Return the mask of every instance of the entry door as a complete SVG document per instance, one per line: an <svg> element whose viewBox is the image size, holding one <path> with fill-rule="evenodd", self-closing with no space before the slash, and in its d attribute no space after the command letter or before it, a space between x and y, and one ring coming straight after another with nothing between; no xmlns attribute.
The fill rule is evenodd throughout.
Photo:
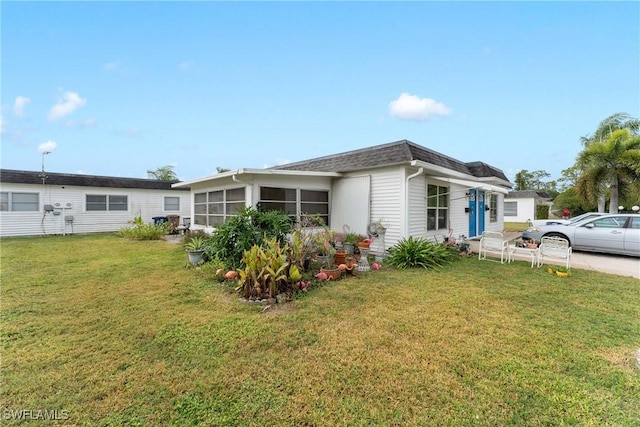
<svg viewBox="0 0 640 427"><path fill-rule="evenodd" d="M478 225L477 230L477 235L481 235L485 229L485 192L478 189L477 194L478 205L477 214L477 221Z"/></svg>
<svg viewBox="0 0 640 427"><path fill-rule="evenodd" d="M481 190L471 189L468 190L469 196L468 218L469 220L469 237L481 235L485 228L485 192Z"/></svg>
<svg viewBox="0 0 640 427"><path fill-rule="evenodd" d="M469 195L468 217L469 219L469 237L473 237L478 235L477 232L477 224L476 217L477 211L476 192L475 188L468 191Z"/></svg>

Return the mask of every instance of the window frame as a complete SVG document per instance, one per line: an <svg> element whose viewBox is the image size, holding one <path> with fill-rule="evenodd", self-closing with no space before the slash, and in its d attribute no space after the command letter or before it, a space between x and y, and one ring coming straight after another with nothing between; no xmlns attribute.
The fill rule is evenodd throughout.
<svg viewBox="0 0 640 427"><path fill-rule="evenodd" d="M444 185L437 183L431 183L427 182L426 195L427 195L426 206L426 228L427 232L435 232L449 229L448 225L450 214L450 206L451 202L450 195L451 190L449 186ZM431 188L436 192L432 194ZM436 215L432 218L432 214Z"/></svg>
<svg viewBox="0 0 640 427"><path fill-rule="evenodd" d="M230 217L237 216L238 210L246 206L246 186L234 187L218 189L208 189L194 194L193 224L208 227L215 227L227 221ZM238 192L237 196L233 192Z"/></svg>
<svg viewBox="0 0 640 427"><path fill-rule="evenodd" d="M178 212L180 211L180 207L181 199L179 196L164 196L163 199L163 205L164 211L169 212ZM169 199L176 199L178 203L172 204L168 203ZM173 206L178 206L174 208Z"/></svg>
<svg viewBox="0 0 640 427"><path fill-rule="evenodd" d="M41 209L40 194L39 192L19 191L2 191L0 198L0 212L39 212ZM29 201L21 201L17 202L14 200L16 195L22 196L26 196L35 197L35 200ZM31 205L33 209L16 209L16 205L21 206L27 205L27 206ZM7 209L2 209L5 202L7 206ZM4 195L6 195L6 202L5 201Z"/></svg>
<svg viewBox="0 0 640 427"><path fill-rule="evenodd" d="M494 223L498 222L498 196L495 194L490 194L489 197L489 221L490 223Z"/></svg>
<svg viewBox="0 0 640 427"><path fill-rule="evenodd" d="M504 204L504 216L515 217L519 216L518 215L518 209L519 205L517 201L505 201ZM510 210L508 209L515 205L515 208L512 215Z"/></svg>
<svg viewBox="0 0 640 427"><path fill-rule="evenodd" d="M331 194L329 189L301 187L290 187L267 185L259 186L258 193L258 205L260 209L269 210L278 210L283 211L289 215L295 222L300 222L302 218L309 216L320 217L327 227L330 224ZM266 194L262 192L270 191L274 193L282 192L284 197L278 198L265 198ZM316 206L320 208L313 211L306 211L302 207L312 207ZM283 210L276 205L282 205Z"/></svg>
<svg viewBox="0 0 640 427"><path fill-rule="evenodd" d="M84 204L85 212L130 212L129 203L129 195L119 194L108 194L86 193L84 199ZM89 197L104 198L104 202L93 201L89 202ZM105 207L102 209L96 207L98 207ZM117 199L124 199L120 200Z"/></svg>

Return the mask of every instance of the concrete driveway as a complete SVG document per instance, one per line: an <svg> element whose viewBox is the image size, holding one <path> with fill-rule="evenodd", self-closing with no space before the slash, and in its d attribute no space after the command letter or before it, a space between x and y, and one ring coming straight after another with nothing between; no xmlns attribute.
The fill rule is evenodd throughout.
<svg viewBox="0 0 640 427"><path fill-rule="evenodd" d="M627 256L601 254L577 251L572 253L571 262L571 268L598 271L604 273L625 276L629 276L640 279L640 258ZM505 239L511 241L520 237L522 233L504 233ZM475 239L470 241L472 251L477 254L479 245L479 239ZM515 259L525 261L530 261L531 259L527 254L516 254Z"/></svg>

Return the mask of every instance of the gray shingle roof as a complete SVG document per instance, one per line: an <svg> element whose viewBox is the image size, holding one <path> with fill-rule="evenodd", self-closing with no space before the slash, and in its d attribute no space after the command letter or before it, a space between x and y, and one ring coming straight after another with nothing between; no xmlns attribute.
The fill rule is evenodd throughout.
<svg viewBox="0 0 640 427"><path fill-rule="evenodd" d="M177 181L164 181L148 179L114 177L72 174L46 172L46 184L51 185L87 186L96 187L121 188L151 189L164 190L188 191L188 188L175 189L170 186ZM39 172L18 170L0 169L0 182L5 183L36 184L42 184L42 179Z"/></svg>
<svg viewBox="0 0 640 427"><path fill-rule="evenodd" d="M509 181L501 170L481 162L465 163L419 145L407 140L402 140L394 142L307 160L273 167L273 169L333 172L347 172L382 166L405 163L412 161L420 161L477 177L495 177Z"/></svg>

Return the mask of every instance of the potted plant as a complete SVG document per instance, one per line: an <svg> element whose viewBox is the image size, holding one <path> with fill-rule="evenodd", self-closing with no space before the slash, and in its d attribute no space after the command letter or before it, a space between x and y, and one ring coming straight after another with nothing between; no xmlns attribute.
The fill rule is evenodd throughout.
<svg viewBox="0 0 640 427"><path fill-rule="evenodd" d="M206 247L206 242L203 236L193 236L185 245L185 249L187 252L189 257L189 261L194 265L198 264L202 260Z"/></svg>
<svg viewBox="0 0 640 427"><path fill-rule="evenodd" d="M562 267L556 267L556 275L559 277L569 277L571 274L570 268L560 266Z"/></svg>
<svg viewBox="0 0 640 427"><path fill-rule="evenodd" d="M353 255L355 250L355 247L359 240L359 237L357 233L353 232L349 232L344 235L346 236L345 237L343 243L343 248L348 255Z"/></svg>

